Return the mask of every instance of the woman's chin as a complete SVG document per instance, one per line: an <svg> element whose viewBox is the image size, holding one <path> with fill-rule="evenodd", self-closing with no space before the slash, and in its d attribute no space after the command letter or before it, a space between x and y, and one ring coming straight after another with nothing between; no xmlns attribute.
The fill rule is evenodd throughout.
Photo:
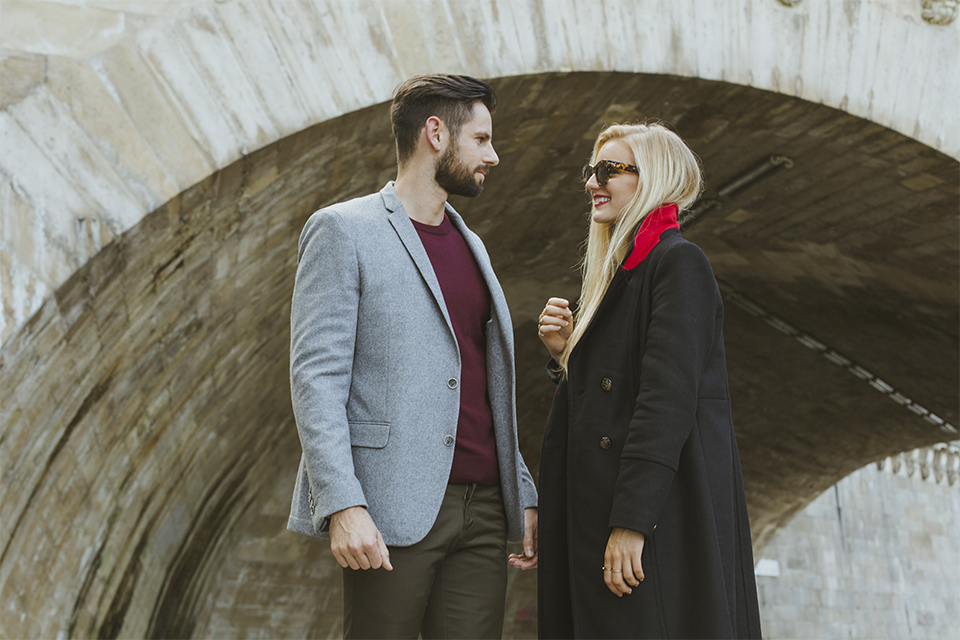
<svg viewBox="0 0 960 640"><path fill-rule="evenodd" d="M595 208L592 213L592 221L599 224L615 224L619 216L604 210Z"/></svg>

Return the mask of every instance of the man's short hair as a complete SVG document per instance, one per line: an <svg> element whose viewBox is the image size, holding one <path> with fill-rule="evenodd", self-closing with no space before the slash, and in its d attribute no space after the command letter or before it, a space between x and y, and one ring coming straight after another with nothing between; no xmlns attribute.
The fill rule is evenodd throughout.
<svg viewBox="0 0 960 640"><path fill-rule="evenodd" d="M452 136L456 137L464 123L471 117L474 104L480 101L492 114L496 109L497 98L493 88L484 81L469 76L459 75L433 74L412 77L397 87L391 107L392 130L396 139L398 163L402 165L414 154L419 134L428 118L435 115L445 124Z"/></svg>

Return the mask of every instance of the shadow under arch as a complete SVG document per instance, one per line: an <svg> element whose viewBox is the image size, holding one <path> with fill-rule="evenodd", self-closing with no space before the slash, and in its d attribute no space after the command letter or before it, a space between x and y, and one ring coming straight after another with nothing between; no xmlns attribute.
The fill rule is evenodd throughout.
<svg viewBox="0 0 960 640"><path fill-rule="evenodd" d="M299 449L288 393L289 302L295 270L297 237L306 218L320 206L375 191L396 174L386 105L380 104L324 122L257 151L188 189L145 218L76 273L2 349L4 493L0 505L4 531L0 579L14 606L1 612L4 628L15 635L193 637L242 619L306 637L330 622L276 609L284 581L318 579L302 565L321 556L322 543L284 537L286 474L293 474ZM703 160L708 187L704 201L717 201L686 234L706 250L725 289L727 349L736 420L756 544L836 480L876 458L951 437L891 397L897 392L951 425L957 424L958 268L957 162L915 141L834 109L755 89L699 79L638 74L569 73L495 79L500 99L494 138L501 160L481 198L453 203L485 241L510 301L516 330L522 448L535 474L543 419L552 396L533 325L545 295L577 296L576 258L588 207L577 178L597 131L606 123L656 117L673 125ZM765 174L755 183L724 193L725 189L773 154L788 156L794 167ZM253 565L267 568L257 581L221 599L229 572ZM335 592L336 573L322 568L326 597ZM827 349L848 359L850 367L824 357ZM825 347L820 351L797 339L804 336ZM241 616L270 609L274 617Z"/></svg>

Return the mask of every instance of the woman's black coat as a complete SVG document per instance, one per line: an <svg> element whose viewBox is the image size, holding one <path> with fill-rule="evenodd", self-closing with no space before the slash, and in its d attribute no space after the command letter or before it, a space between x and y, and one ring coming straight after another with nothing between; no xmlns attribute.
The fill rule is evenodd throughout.
<svg viewBox="0 0 960 640"><path fill-rule="evenodd" d="M544 433L540 474L539 555L539 630L541 638L760 638L759 614L748 518L731 413L722 334L722 304L715 278L705 254L670 228L648 255L635 269L618 271L590 325L569 358L567 379L560 382ZM634 530L646 535L641 563L646 579L628 595L618 598L606 588L602 569L607 541L613 526Z"/></svg>

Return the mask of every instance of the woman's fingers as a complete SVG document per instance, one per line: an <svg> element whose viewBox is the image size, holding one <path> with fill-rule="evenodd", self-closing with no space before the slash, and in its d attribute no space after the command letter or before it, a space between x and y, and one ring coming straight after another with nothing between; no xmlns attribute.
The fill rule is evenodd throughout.
<svg viewBox="0 0 960 640"><path fill-rule="evenodd" d="M559 330L569 324L568 320L549 315L543 317L540 321L540 328L549 328L552 330Z"/></svg>
<svg viewBox="0 0 960 640"><path fill-rule="evenodd" d="M639 586L640 581L635 574L636 567L629 556L624 558L623 564L621 565L622 569L622 576L625 583L631 587Z"/></svg>
<svg viewBox="0 0 960 640"><path fill-rule="evenodd" d="M611 592L621 597L625 594L632 593L632 587L637 587L644 578L641 563L642 554L644 543L644 536L638 532L620 528L613 528L604 555L604 580Z"/></svg>
<svg viewBox="0 0 960 640"><path fill-rule="evenodd" d="M572 313L569 308L552 305L547 304L540 315L543 316L554 316L560 318L568 318L572 316Z"/></svg>
<svg viewBox="0 0 960 640"><path fill-rule="evenodd" d="M604 580L609 590L616 596L621 597L632 592L631 588L623 579L623 571L617 567L604 570Z"/></svg>

